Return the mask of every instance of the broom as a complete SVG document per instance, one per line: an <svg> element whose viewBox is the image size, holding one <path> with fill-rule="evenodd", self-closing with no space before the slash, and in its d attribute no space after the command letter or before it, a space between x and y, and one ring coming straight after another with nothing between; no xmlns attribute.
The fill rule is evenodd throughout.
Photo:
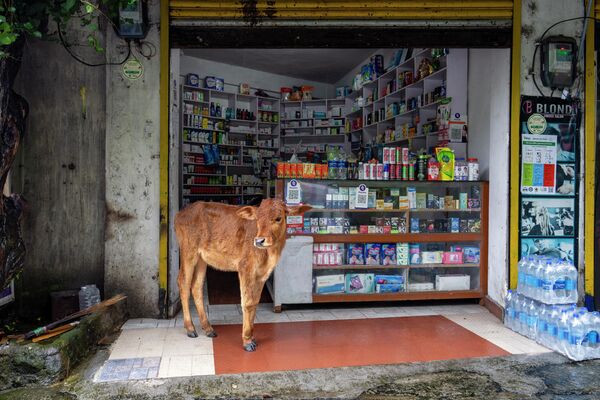
<svg viewBox="0 0 600 400"><path fill-rule="evenodd" d="M56 328L61 325L90 314L97 312L117 303L118 303L127 297L123 294L119 294L111 298L67 316L61 319L51 323L45 326L37 328L29 332L24 335L24 339L30 339L41 335L46 333L50 330Z"/></svg>

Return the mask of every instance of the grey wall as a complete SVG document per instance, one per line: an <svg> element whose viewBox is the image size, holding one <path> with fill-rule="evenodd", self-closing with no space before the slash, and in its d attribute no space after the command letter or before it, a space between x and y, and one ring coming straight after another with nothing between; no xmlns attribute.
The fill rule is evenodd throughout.
<svg viewBox="0 0 600 400"><path fill-rule="evenodd" d="M160 12L158 0L149 1L149 14L151 28L145 40L153 44L159 52L149 60L135 53L144 68L144 76L135 82L124 79L119 66L108 66L106 80L107 106L106 141L106 205L107 213L105 255L105 282L107 295L124 292L128 295L128 305L131 316L155 317L159 315L159 241L160 219L159 166L160 156L160 96L169 94L160 92L160 50L159 30ZM123 41L110 30L107 36L107 52L110 58L116 60L122 59L126 51Z"/></svg>
<svg viewBox="0 0 600 400"><path fill-rule="evenodd" d="M202 79L206 76L218 76L224 79L226 84L231 84L238 85L242 82L249 83L251 87L260 88L278 93L281 87L288 87L306 85L314 86L313 96L321 98L335 98L335 87L330 84L301 79L232 65L194 57L186 56L184 50L180 62L182 75L189 73L197 73ZM229 92L237 92L235 87L227 85L225 90Z"/></svg>
<svg viewBox="0 0 600 400"><path fill-rule="evenodd" d="M78 63L69 56L61 45L51 42L29 40L15 90L27 99L30 109L26 134L13 169L12 191L23 193L31 208L25 215L22 227L27 249L24 272L17 282L16 290L22 311L31 315L38 315L49 304L49 291L80 288L84 284L95 283L102 289L104 278L104 232L105 210L104 204L105 186L104 182L105 124L105 68L90 68ZM84 47L77 51L88 60L99 61L98 56Z"/></svg>
<svg viewBox="0 0 600 400"><path fill-rule="evenodd" d="M469 137L469 157L478 157L481 178L489 181L489 201L488 290L489 297L497 303L502 303L504 294L507 289L508 277L508 221L509 199L509 171L510 81L510 49L470 49L469 54L468 109Z"/></svg>

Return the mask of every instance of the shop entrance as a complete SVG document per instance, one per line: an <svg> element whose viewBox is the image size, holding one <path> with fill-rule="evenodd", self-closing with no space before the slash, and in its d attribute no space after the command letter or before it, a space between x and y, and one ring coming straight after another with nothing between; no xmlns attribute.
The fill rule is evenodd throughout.
<svg viewBox="0 0 600 400"><path fill-rule="evenodd" d="M295 153L299 161L314 162L327 161L328 147L342 149L344 158L363 156L365 148L383 143L409 147L415 154L420 149L431 149L439 142L432 130L437 109L434 104L440 99L440 88L451 91L458 119L467 118L469 137L464 143L451 144L459 158L478 157L481 179L498 180L504 184L494 186L496 204L507 209L507 184L510 54L510 26L491 29L443 30L366 29L367 34L356 37L347 29L308 29L257 28L250 33L247 28L229 29L176 26L172 28L171 73L176 77L178 99L172 99L172 108L179 111L171 117L171 137L181 146L177 163L171 162L171 187L176 195L179 207L197 199L249 204L256 204L261 198L275 195L276 175L274 160L288 161ZM417 89L408 96L404 92L398 96L398 107L406 107L408 97L429 107L415 124L414 116L394 118L401 110L391 110L391 116L367 121L367 112L353 108L349 95L352 90L352 83L362 66L381 55L383 70L394 69L405 62L406 72L420 73L414 62L417 56L432 77L415 80ZM235 144L258 147L263 162L257 170L249 153L247 170L236 170L234 165L215 166L215 177L197 175L190 180L183 163L194 160L188 150L206 150L184 140L184 135L195 134L190 128L197 122L184 120L185 107L193 107L182 99L200 92L210 100L206 105L211 116L211 102L219 105L221 115L230 120L226 130L240 131L240 136L225 144L218 134L206 139L223 149L227 164L237 162ZM236 274L210 271L207 279L210 304L240 303ZM287 102L281 102L281 87L298 88L311 87L310 101L303 98L305 106L292 110ZM300 120L310 110L325 113L328 123L332 121L338 126L304 126L288 120ZM269 142L270 136L257 137L261 142L246 142L243 133L249 127L253 129L270 128L277 140ZM490 251L506 259L506 231L496 232ZM499 297L507 279L504 264L499 266L490 290ZM411 139L386 137L383 122L388 119L392 128L404 129ZM208 77L215 77L215 85L223 84L223 93L203 90ZM432 49L439 49L444 65L430 68ZM373 127L355 130L347 114L356 113L354 120ZM189 88L190 79L198 78L200 90ZM255 173L262 174L260 182L246 182ZM492 146L507 147L497 153L490 152ZM265 290L261 302L273 301ZM253 194L250 184L263 185ZM278 48L285 43L294 43L294 48ZM381 100L382 104L395 107L393 101ZM239 93L248 83L249 95ZM172 269L171 282L176 282L176 269ZM262 147L275 149L267 155ZM390 94L396 87L382 88ZM313 137L300 137L303 130ZM241 192L230 191L237 184ZM503 219L502 213L491 217ZM446 66L445 58L453 60ZM179 184L172 184L175 176ZM193 192L199 196L186 196ZM413 126L414 133L407 132Z"/></svg>

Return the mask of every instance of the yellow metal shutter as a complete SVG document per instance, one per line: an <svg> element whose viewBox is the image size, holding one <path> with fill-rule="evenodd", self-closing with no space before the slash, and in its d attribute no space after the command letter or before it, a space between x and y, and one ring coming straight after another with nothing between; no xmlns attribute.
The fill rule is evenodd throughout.
<svg viewBox="0 0 600 400"><path fill-rule="evenodd" d="M513 0L424 0L369 1L281 0L255 1L243 0L170 0L170 17L173 21L182 20L203 20L257 23L269 21L276 22L307 20L327 20L338 21L342 20L361 21L413 21L426 23L433 21L456 20L463 21L467 20L506 21L512 19Z"/></svg>

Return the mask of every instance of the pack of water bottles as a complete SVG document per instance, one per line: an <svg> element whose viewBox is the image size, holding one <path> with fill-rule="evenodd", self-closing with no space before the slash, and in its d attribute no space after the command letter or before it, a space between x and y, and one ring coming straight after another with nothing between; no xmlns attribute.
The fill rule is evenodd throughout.
<svg viewBox="0 0 600 400"><path fill-rule="evenodd" d="M573 304L577 302L577 270L573 264L569 262L555 258L540 256L531 256L522 258L519 263L517 291L522 295L546 304Z"/></svg>
<svg viewBox="0 0 600 400"><path fill-rule="evenodd" d="M574 304L564 305L553 305L545 304L509 290L505 300L505 317L504 322L507 327L532 339L540 344L577 361L596 358L600 358L600 343L599 339L600 325L600 312L588 312L585 307L578 308Z"/></svg>

